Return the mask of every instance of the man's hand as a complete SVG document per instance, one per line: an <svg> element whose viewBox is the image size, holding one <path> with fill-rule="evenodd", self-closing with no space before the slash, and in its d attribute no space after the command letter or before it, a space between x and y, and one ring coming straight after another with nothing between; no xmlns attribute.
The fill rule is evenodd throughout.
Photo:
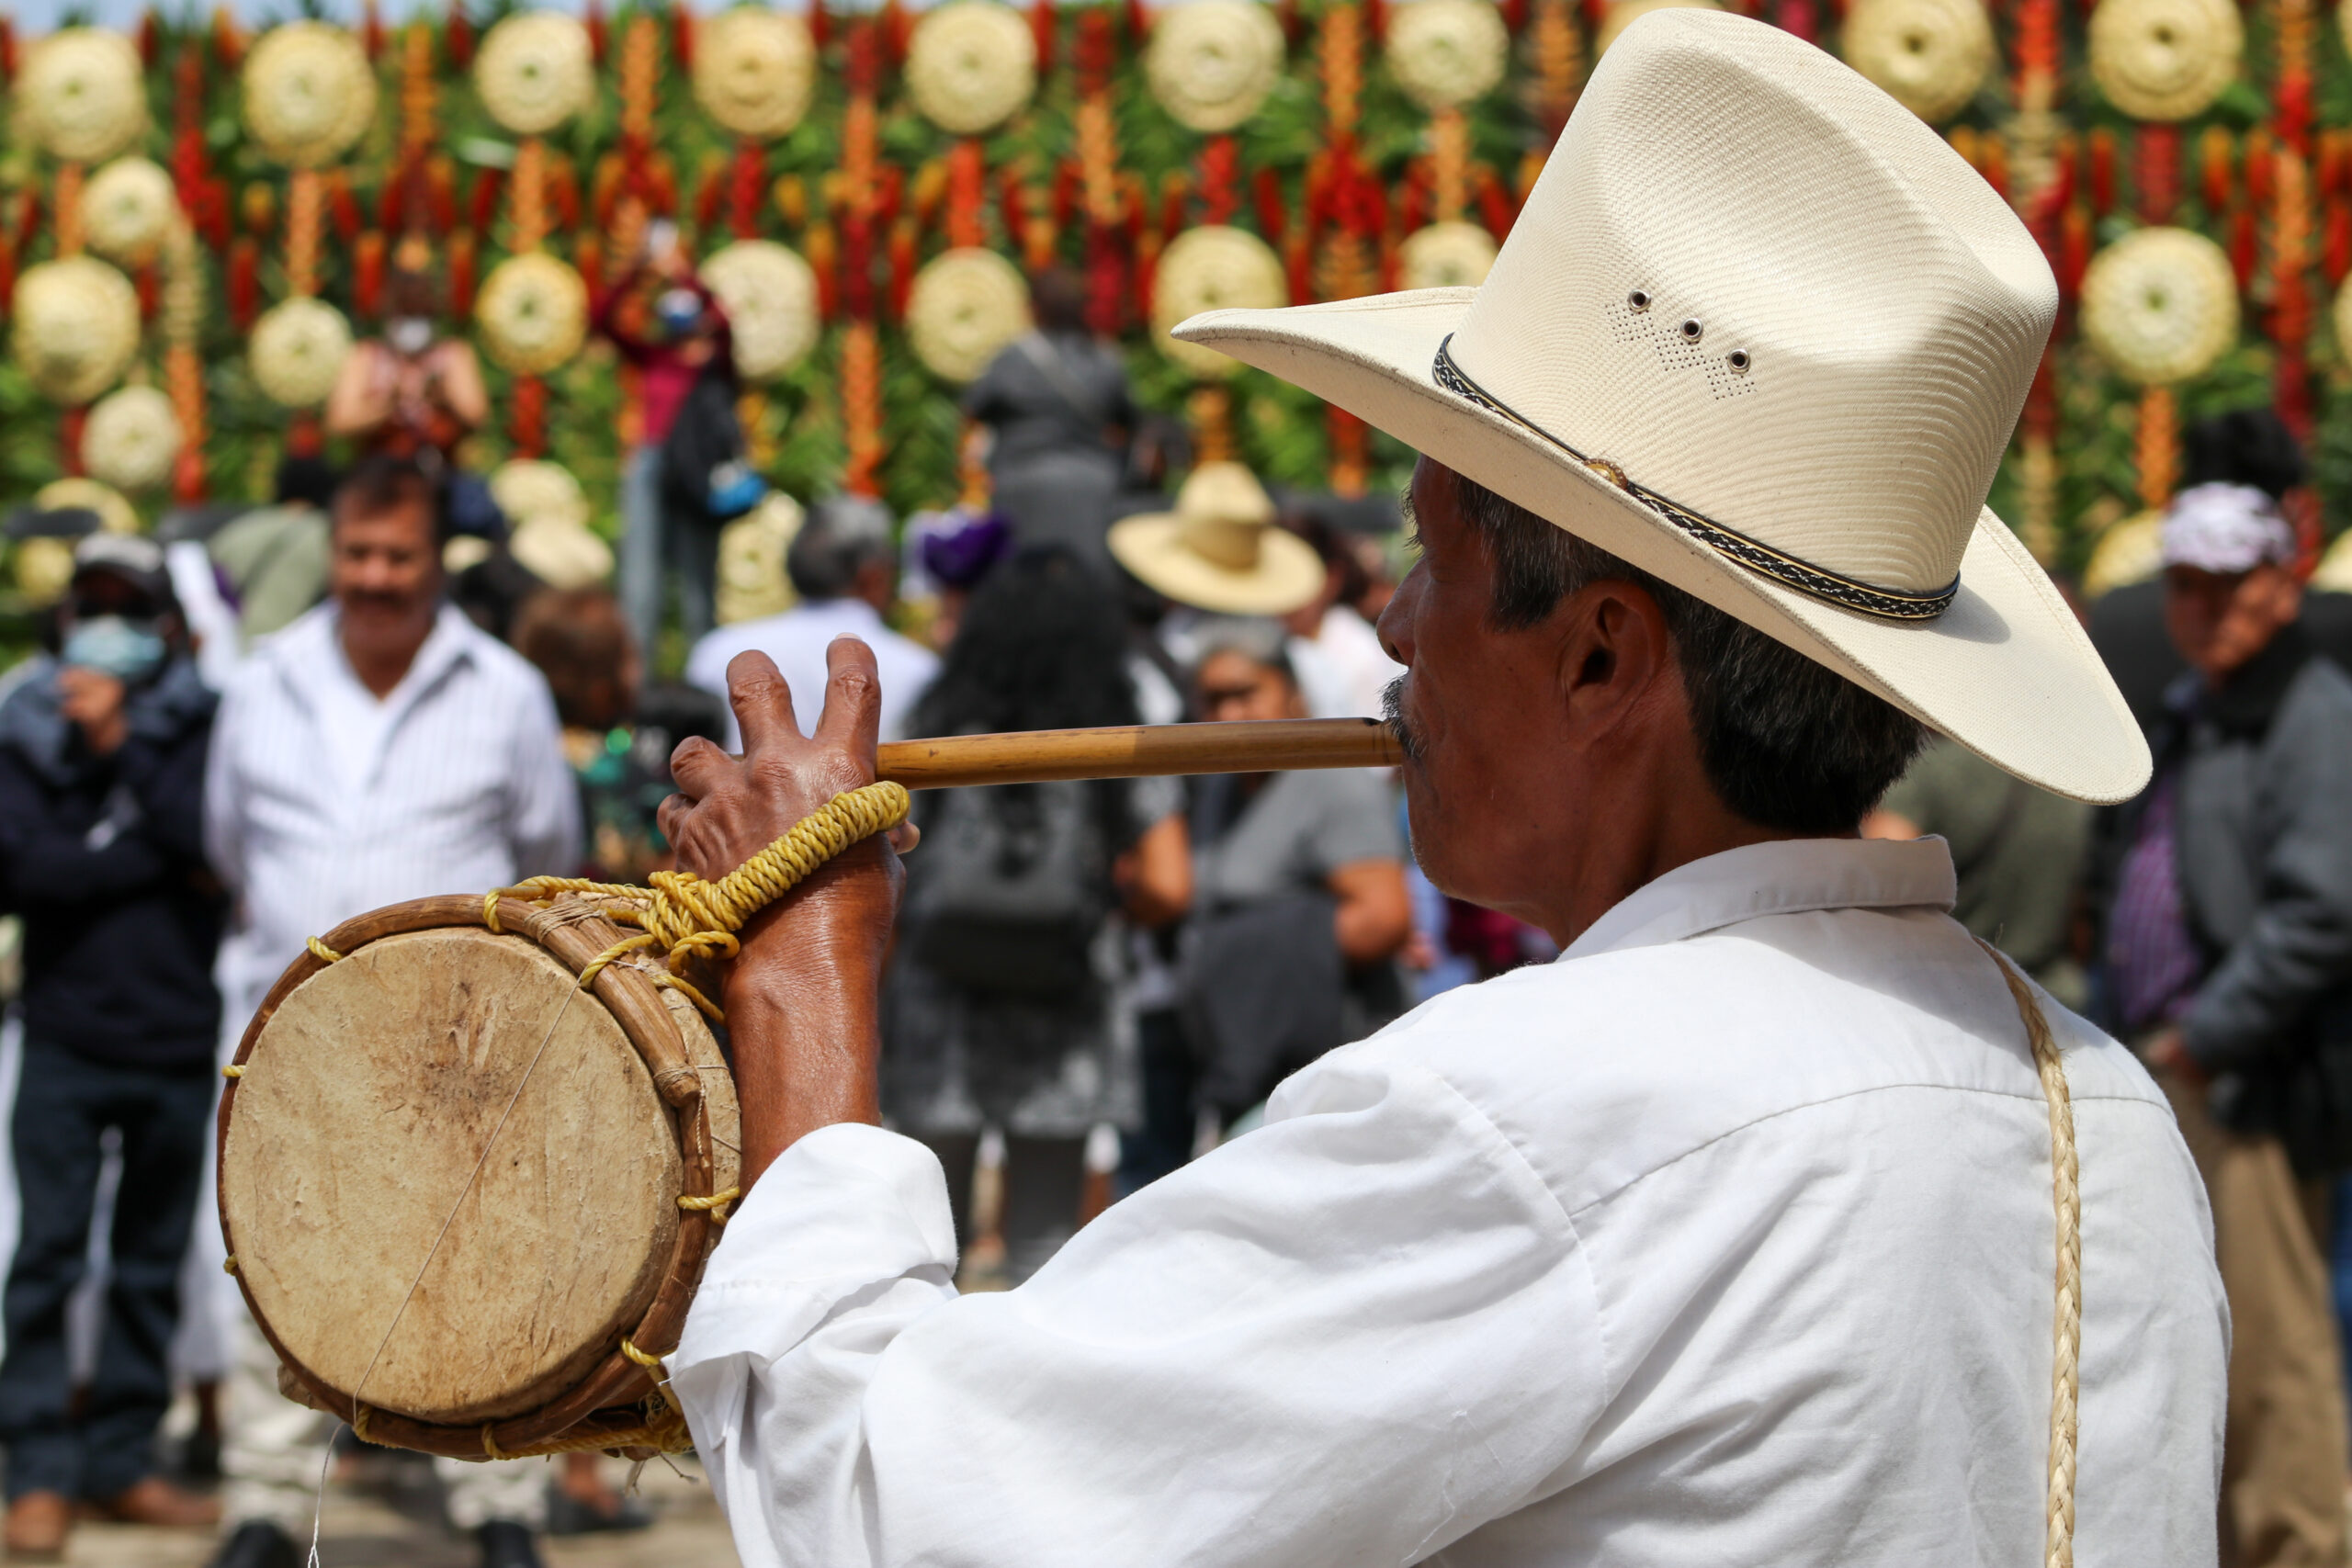
<svg viewBox="0 0 2352 1568"><path fill-rule="evenodd" d="M128 738L125 683L119 678L90 668L69 665L59 670L60 712L81 728L91 751L105 757L119 750Z"/></svg>
<svg viewBox="0 0 2352 1568"><path fill-rule="evenodd" d="M741 1106L745 1185L807 1131L836 1122L878 1122L878 989L902 875L893 844L912 845L912 834L903 830L852 846L744 927L741 954L728 966L724 992ZM680 792L662 803L659 821L683 868L713 882L728 874L837 795L874 782L880 692L874 654L863 642L843 637L829 649L830 682L816 736L801 736L786 683L764 653L740 654L729 668L729 696L746 743L740 761L699 737L687 739L673 753L672 769Z"/></svg>

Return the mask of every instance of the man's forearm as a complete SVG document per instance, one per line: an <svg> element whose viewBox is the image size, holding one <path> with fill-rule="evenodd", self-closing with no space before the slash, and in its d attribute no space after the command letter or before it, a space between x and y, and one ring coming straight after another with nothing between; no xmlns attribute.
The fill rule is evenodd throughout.
<svg viewBox="0 0 2352 1568"><path fill-rule="evenodd" d="M820 874L822 883L758 918L744 931L742 952L730 966L724 991L741 1118L743 1184L747 1189L776 1156L811 1130L839 1122L878 1123L878 994L885 953L834 905L855 892Z"/></svg>

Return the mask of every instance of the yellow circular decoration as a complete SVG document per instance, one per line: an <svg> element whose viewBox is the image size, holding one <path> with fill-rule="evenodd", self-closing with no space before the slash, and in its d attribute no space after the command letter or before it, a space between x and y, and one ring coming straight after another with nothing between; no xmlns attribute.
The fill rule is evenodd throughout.
<svg viewBox="0 0 2352 1568"><path fill-rule="evenodd" d="M753 240L732 243L702 262L698 276L718 299L729 324L736 369L746 380L763 381L783 374L800 362L815 344L820 330L816 281L812 269L797 253L775 242Z"/></svg>
<svg viewBox="0 0 2352 1568"><path fill-rule="evenodd" d="M92 407L83 435L81 456L91 476L123 491L137 491L156 488L169 479L183 441L181 428L168 395L152 387L124 387L106 396Z"/></svg>
<svg viewBox="0 0 2352 1568"><path fill-rule="evenodd" d="M348 322L337 309L314 298L296 297L280 302L260 316L247 340L250 370L263 391L281 406L299 409L315 406L328 397L353 342Z"/></svg>
<svg viewBox="0 0 2352 1568"><path fill-rule="evenodd" d="M14 547L13 573L20 594L32 607L46 607L61 601L69 589L75 566L72 541L47 536L26 538Z"/></svg>
<svg viewBox="0 0 2352 1568"><path fill-rule="evenodd" d="M715 612L717 624L729 625L778 614L792 608L797 598L786 571L786 555L804 519L800 504L782 491L772 491L751 513L727 525L719 534Z"/></svg>
<svg viewBox="0 0 2352 1568"><path fill-rule="evenodd" d="M74 477L54 480L36 491L32 502L38 510L85 508L96 513L102 532L129 535L143 532L139 514L129 500L110 485L88 477Z"/></svg>
<svg viewBox="0 0 2352 1568"><path fill-rule="evenodd" d="M26 270L17 280L13 296L14 353L39 391L52 401L70 407L87 403L119 381L136 354L140 333L138 298L128 279L112 266L85 255L41 263Z"/></svg>
<svg viewBox="0 0 2352 1568"><path fill-rule="evenodd" d="M169 173L151 160L136 156L119 158L99 168L84 187L80 208L88 247L103 255L135 266L152 259L161 246L178 210L176 192Z"/></svg>
<svg viewBox="0 0 2352 1568"><path fill-rule="evenodd" d="M1213 134L1232 130L1255 112L1282 76L1285 39L1270 6L1252 0L1195 0L1167 9L1154 18L1144 68L1154 98L1180 123L1195 131Z"/></svg>
<svg viewBox="0 0 2352 1568"><path fill-rule="evenodd" d="M2332 307L2330 319L2335 339L2339 358L2352 355L2352 280L2339 289Z"/></svg>
<svg viewBox="0 0 2352 1568"><path fill-rule="evenodd" d="M488 489L500 510L516 525L535 520L584 527L590 515L587 500L576 478L561 465L545 460L515 459L501 464L488 478Z"/></svg>
<svg viewBox="0 0 2352 1568"><path fill-rule="evenodd" d="M993 0L952 0L925 13L913 30L905 66L905 82L915 108L934 124L956 135L976 135L999 126L1029 103L1036 85L1035 37L1027 21L1009 6Z"/></svg>
<svg viewBox="0 0 2352 1568"><path fill-rule="evenodd" d="M140 56L128 37L106 29L84 27L62 29L39 41L28 51L15 85L15 97L26 129L36 145L57 159L91 164L110 157L133 144L148 126L148 118Z"/></svg>
<svg viewBox="0 0 2352 1568"><path fill-rule="evenodd" d="M2117 588L2151 579L2162 570L2161 510L2147 510L2116 521L2101 531L2084 573L2082 587L2086 598L2095 600Z"/></svg>
<svg viewBox="0 0 2352 1568"><path fill-rule="evenodd" d="M2240 305L2234 274L2222 247L2201 235L2177 227L2142 228L2098 254L2089 265L2082 287L2081 322L2085 336L2106 361L2128 379L2143 386L2171 385L2202 375L2237 341Z"/></svg>
<svg viewBox="0 0 2352 1568"><path fill-rule="evenodd" d="M1276 308L1287 303L1287 283L1281 261L1266 242L1245 231L1227 226L1203 226L1182 232L1162 253L1154 278L1151 321L1158 346L1180 366L1198 377L1223 379L1239 371L1239 362L1211 348L1178 342L1168 335L1170 329L1191 316L1205 310L1227 308Z"/></svg>
<svg viewBox="0 0 2352 1568"><path fill-rule="evenodd" d="M1409 0L1390 12L1384 52L1388 67L1407 94L1430 111L1462 106L1485 95L1500 82L1508 59L1509 38L1498 7L1487 0Z"/></svg>
<svg viewBox="0 0 2352 1568"><path fill-rule="evenodd" d="M494 362L514 375L545 375L570 360L583 344L587 325L588 302L585 283L571 265L542 252L512 256L498 265L484 281L475 310L486 350Z"/></svg>
<svg viewBox="0 0 2352 1568"><path fill-rule="evenodd" d="M615 558L610 546L582 525L544 518L524 521L514 528L508 544L514 558L551 589L565 592L600 586L611 578Z"/></svg>
<svg viewBox="0 0 2352 1568"><path fill-rule="evenodd" d="M978 377L996 355L1029 329L1031 321L1027 287L1021 274L1007 258L989 249L969 247L949 250L924 265L914 278L908 299L906 323L911 345L919 360L934 374L953 382L967 382Z"/></svg>
<svg viewBox="0 0 2352 1568"><path fill-rule="evenodd" d="M2352 531L2338 536L2322 557L2308 584L2312 589L2327 592L2352 592Z"/></svg>
<svg viewBox="0 0 2352 1568"><path fill-rule="evenodd" d="M282 24L263 36L247 58L242 73L243 127L268 157L299 167L320 167L334 162L360 140L372 121L377 103L377 79L357 39L339 28L314 20Z"/></svg>
<svg viewBox="0 0 2352 1568"><path fill-rule="evenodd" d="M1721 9L1715 0L1614 0L1604 16L1595 38L1595 60L1603 55L1627 26L1654 11L1679 8Z"/></svg>
<svg viewBox="0 0 2352 1568"><path fill-rule="evenodd" d="M740 136L775 138L787 132L800 122L808 106L817 67L816 49L805 22L798 15L744 6L711 17L699 24L692 75L695 96L703 108L721 128Z"/></svg>
<svg viewBox="0 0 2352 1568"><path fill-rule="evenodd" d="M553 10L512 14L493 26L484 37L474 62L474 84L484 108L502 128L519 135L539 135L553 130L591 105L594 90L591 39L584 26L572 17Z"/></svg>
<svg viewBox="0 0 2352 1568"><path fill-rule="evenodd" d="M1405 239L1398 252L1400 280L1408 289L1473 286L1482 283L1496 259L1497 246L1490 234L1481 226L1456 220L1430 224Z"/></svg>
<svg viewBox="0 0 2352 1568"><path fill-rule="evenodd" d="M2109 100L2126 114L2143 120L2173 121L2193 117L2208 107L2235 78L2244 45L2243 25L2233 0L2098 0L2088 27L2089 60L2094 79Z"/></svg>
<svg viewBox="0 0 2352 1568"><path fill-rule="evenodd" d="M1842 32L1842 48L1848 63L1924 120L1938 124L1964 107L1975 96L1995 59L1995 39L1983 0L1858 0L1849 13Z"/></svg>

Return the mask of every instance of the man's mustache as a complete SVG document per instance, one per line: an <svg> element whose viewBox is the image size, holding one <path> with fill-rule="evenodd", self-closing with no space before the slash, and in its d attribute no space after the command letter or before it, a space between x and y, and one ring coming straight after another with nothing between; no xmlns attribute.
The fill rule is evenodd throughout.
<svg viewBox="0 0 2352 1568"><path fill-rule="evenodd" d="M1383 693L1382 704L1385 719L1396 737L1399 750L1408 762L1417 764L1422 761L1425 755L1422 739L1405 715L1403 708L1403 694L1406 677L1399 676L1387 684Z"/></svg>

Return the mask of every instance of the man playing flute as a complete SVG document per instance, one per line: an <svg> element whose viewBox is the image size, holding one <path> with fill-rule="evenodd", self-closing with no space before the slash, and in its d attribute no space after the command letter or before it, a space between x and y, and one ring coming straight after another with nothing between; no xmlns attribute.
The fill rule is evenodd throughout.
<svg viewBox="0 0 2352 1568"><path fill-rule="evenodd" d="M1758 22L1688 8L1649 15L1611 45L1485 284L1290 310L1215 311L1180 330L1353 411L1423 452L1409 494L1424 554L1383 618L1417 858L1442 889L1539 924L1565 946L1559 962L1447 994L1283 1083L1262 1126L1112 1208L1020 1290L960 1299L943 1173L924 1147L877 1127L876 995L898 886L894 847L863 843L751 924L727 982L748 1184L668 1369L746 1564L1136 1565L2210 1563L2228 1329L2199 1180L2161 1094L2123 1049L2030 987L1949 917L1954 873L1941 840L1864 842L1855 827L1933 728L2024 779L2086 800L2127 798L2149 771L2141 735L2062 600L1984 502L2058 302L2041 251L2006 206L1931 130L1828 56ZM748 756L688 742L663 821L686 867L718 876L873 770L877 693L871 653L840 641L813 739L770 663L746 654L729 671Z"/></svg>

